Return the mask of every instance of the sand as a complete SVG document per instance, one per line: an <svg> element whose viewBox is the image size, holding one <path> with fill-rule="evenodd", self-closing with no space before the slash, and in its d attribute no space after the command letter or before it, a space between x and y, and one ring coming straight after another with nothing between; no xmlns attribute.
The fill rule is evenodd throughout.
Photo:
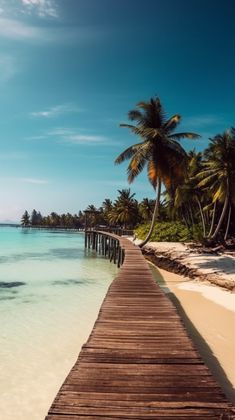
<svg viewBox="0 0 235 420"><path fill-rule="evenodd" d="M144 247L148 250L154 250L158 256L164 256L182 264L188 268L193 269L200 275L213 283L222 284L226 288L229 284L230 289L234 287L235 289L235 254L231 255L227 253L209 253L211 250L205 250L204 252L200 249L192 248L186 244L181 243L157 242L150 242Z"/></svg>

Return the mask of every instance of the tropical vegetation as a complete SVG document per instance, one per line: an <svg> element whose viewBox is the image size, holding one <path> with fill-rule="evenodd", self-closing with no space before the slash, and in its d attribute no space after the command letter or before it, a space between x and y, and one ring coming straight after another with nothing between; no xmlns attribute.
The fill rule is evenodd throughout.
<svg viewBox="0 0 235 420"><path fill-rule="evenodd" d="M22 226L84 229L86 227L98 227L134 229L139 239L144 239L143 244L150 239L162 241L183 241L195 239L210 245L226 241L230 238L235 236L235 129L231 128L209 139L208 147L202 152L191 151L187 153L179 142L180 139L197 139L200 135L190 132L175 132L182 118L177 113L168 119L158 96L147 101L138 103L136 108L128 113L128 118L136 124L120 124L139 137L139 142L125 149L115 160L117 165L129 159L127 170L128 180L131 184L146 167L147 176L154 190L155 198L144 197L140 203L129 188L118 190L117 198L113 201L109 198L105 198L101 206L97 208L91 203L85 210L73 215L69 213L63 214L52 213L44 216L34 209L30 215L27 210L23 214L21 222Z"/></svg>

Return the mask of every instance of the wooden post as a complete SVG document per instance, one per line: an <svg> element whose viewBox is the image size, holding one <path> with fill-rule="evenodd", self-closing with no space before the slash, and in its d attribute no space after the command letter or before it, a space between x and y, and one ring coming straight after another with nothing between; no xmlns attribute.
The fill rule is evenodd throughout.
<svg viewBox="0 0 235 420"><path fill-rule="evenodd" d="M111 239L112 238L108 237L108 258L110 258L111 252Z"/></svg>
<svg viewBox="0 0 235 420"><path fill-rule="evenodd" d="M114 264L116 264L116 250L117 252L116 244L116 240L114 240L114 246L113 244L114 253L113 254L114 256L113 261L114 259Z"/></svg>
<svg viewBox="0 0 235 420"><path fill-rule="evenodd" d="M126 250L122 249L121 263L121 266L124 262L125 256L125 251Z"/></svg>
<svg viewBox="0 0 235 420"><path fill-rule="evenodd" d="M89 231L88 236L88 247L90 250L91 242L91 234Z"/></svg>
<svg viewBox="0 0 235 420"><path fill-rule="evenodd" d="M117 264L118 268L120 267L121 263L121 249L119 243L118 245L118 260Z"/></svg>

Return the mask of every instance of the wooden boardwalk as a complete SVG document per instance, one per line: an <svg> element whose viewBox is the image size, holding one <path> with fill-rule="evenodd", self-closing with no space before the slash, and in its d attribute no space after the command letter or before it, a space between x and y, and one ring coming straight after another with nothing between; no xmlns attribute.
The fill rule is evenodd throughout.
<svg viewBox="0 0 235 420"><path fill-rule="evenodd" d="M125 251L125 260L108 291L89 339L82 349L75 365L70 372L51 406L46 420L87 420L102 419L106 420L141 419L161 419L165 420L182 419L235 419L235 410L224 395L219 385L203 362L187 332L173 304L164 294L155 281L141 251L126 239L120 237L120 245Z"/></svg>

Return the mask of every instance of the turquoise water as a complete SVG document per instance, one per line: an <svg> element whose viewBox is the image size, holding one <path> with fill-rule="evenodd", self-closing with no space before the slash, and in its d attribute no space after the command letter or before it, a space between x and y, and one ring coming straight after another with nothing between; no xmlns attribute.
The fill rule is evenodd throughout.
<svg viewBox="0 0 235 420"><path fill-rule="evenodd" d="M82 233L45 231L6 227L0 227L0 375L1 379L0 388L1 420L8 420L39 420L43 419L57 391L76 359L82 344L86 341L91 330L108 287L115 275L117 268L106 260L97 256L91 251L84 251L84 237Z"/></svg>

